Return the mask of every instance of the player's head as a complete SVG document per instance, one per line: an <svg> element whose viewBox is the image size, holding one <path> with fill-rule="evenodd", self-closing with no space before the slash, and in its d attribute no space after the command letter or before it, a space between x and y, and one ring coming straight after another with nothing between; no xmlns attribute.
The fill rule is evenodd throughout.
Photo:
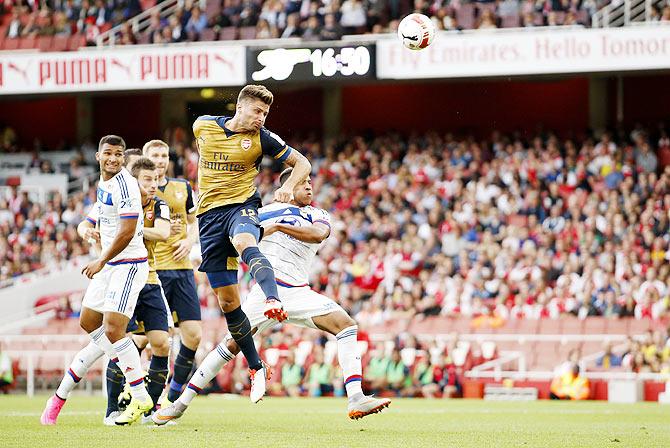
<svg viewBox="0 0 670 448"><path fill-rule="evenodd" d="M264 124L274 99L272 93L265 87L261 85L247 85L239 92L236 108L235 118L240 128L245 131L258 132Z"/></svg>
<svg viewBox="0 0 670 448"><path fill-rule="evenodd" d="M124 152L126 148L125 141L121 137L114 135L108 135L101 138L96 155L96 159L99 163L101 173L104 178L110 178L120 172L124 164Z"/></svg>
<svg viewBox="0 0 670 448"><path fill-rule="evenodd" d="M134 161L130 169L131 174L137 179L140 186L149 197L153 197L155 194L158 187L158 174L155 163L149 158L141 156Z"/></svg>
<svg viewBox="0 0 670 448"><path fill-rule="evenodd" d="M132 171L132 166L142 155L142 150L138 148L130 148L125 150L124 155L124 164L127 170Z"/></svg>
<svg viewBox="0 0 670 448"><path fill-rule="evenodd" d="M143 145L142 154L152 160L155 163L160 179L166 175L169 164L169 145L161 140L151 140Z"/></svg>
<svg viewBox="0 0 670 448"><path fill-rule="evenodd" d="M298 183L295 187L293 191L294 201L297 205L301 207L306 206L311 204L313 199L313 194L311 180L310 176L307 176L304 180ZM280 175L279 179L280 185L283 185L290 176L292 172L292 168L286 168Z"/></svg>

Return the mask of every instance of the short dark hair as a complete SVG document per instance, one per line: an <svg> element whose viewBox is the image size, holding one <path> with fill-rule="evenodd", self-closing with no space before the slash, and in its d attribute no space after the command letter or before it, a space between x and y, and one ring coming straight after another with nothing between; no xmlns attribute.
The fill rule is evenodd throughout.
<svg viewBox="0 0 670 448"><path fill-rule="evenodd" d="M290 176L294 168L290 167L288 168L287 168L283 171L282 172L279 177L280 186L284 186L283 185Z"/></svg>
<svg viewBox="0 0 670 448"><path fill-rule="evenodd" d="M123 138L119 136L115 135L107 135L103 137L102 137L99 143L98 149L100 150L104 144L108 144L114 146L121 146L125 151L126 147L126 144Z"/></svg>
<svg viewBox="0 0 670 448"><path fill-rule="evenodd" d="M156 169L155 163L150 159L146 157L141 157L131 166L131 173L133 177L137 177L141 170L147 170L152 171Z"/></svg>
<svg viewBox="0 0 670 448"><path fill-rule="evenodd" d="M138 148L129 148L131 149L126 149L124 152L124 165L127 165L131 156L142 156L142 150Z"/></svg>

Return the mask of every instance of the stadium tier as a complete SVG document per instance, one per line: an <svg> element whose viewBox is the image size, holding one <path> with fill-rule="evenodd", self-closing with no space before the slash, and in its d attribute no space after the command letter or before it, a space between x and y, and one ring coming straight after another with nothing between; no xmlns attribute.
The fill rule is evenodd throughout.
<svg viewBox="0 0 670 448"><path fill-rule="evenodd" d="M508 0L501 2L418 1L398 2L347 0L343 2L282 1L278 0L242 2L238 0L182 1L98 1L92 2L70 1L24 2L6 1L0 8L0 50L25 49L35 48L44 51L75 50L81 46L94 45L111 32L116 45L123 45L245 39L298 38L305 40L338 40L344 35L396 32L400 19L411 12L419 12L431 18L438 30L458 30L553 26L591 26L591 16L608 3L581 1L530 1ZM649 13L649 21L670 21L670 9L660 1L653 1Z"/></svg>

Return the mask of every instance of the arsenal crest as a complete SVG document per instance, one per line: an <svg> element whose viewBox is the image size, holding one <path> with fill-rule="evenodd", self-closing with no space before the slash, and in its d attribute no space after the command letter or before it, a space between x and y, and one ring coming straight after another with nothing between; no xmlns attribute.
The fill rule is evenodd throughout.
<svg viewBox="0 0 670 448"><path fill-rule="evenodd" d="M149 220L153 220L154 216L154 212L152 211L147 211L146 214L147 219Z"/></svg>
<svg viewBox="0 0 670 448"><path fill-rule="evenodd" d="M253 142L249 139L243 139L241 142L241 146L245 151L249 149L251 147L252 143Z"/></svg>

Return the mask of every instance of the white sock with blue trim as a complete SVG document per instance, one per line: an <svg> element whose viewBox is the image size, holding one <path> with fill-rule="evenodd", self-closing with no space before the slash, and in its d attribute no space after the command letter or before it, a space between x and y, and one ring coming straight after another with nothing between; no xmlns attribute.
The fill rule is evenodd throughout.
<svg viewBox="0 0 670 448"><path fill-rule="evenodd" d="M130 338L124 337L112 345L118 356L118 365L121 369L131 389L131 394L133 398L142 401L150 400L144 381L144 375L142 370L139 352Z"/></svg>
<svg viewBox="0 0 670 448"><path fill-rule="evenodd" d="M215 347L216 348L207 355L191 378L187 386L177 401L187 407L192 401L202 390L217 374L225 364L234 359L235 356L226 348L226 341L225 339Z"/></svg>
<svg viewBox="0 0 670 448"><path fill-rule="evenodd" d="M336 336L338 349L337 351L339 363L343 371L344 382L348 398L351 398L358 394L362 394L362 375L361 358L358 347L357 340L357 326L350 326L339 332Z"/></svg>
<svg viewBox="0 0 670 448"><path fill-rule="evenodd" d="M60 398L66 400L71 392L76 386L92 365L96 361L105 353L96 343L94 339L91 342L76 354L70 366L63 377L55 394ZM96 334L97 335L100 329L98 329L91 333L92 340Z"/></svg>

